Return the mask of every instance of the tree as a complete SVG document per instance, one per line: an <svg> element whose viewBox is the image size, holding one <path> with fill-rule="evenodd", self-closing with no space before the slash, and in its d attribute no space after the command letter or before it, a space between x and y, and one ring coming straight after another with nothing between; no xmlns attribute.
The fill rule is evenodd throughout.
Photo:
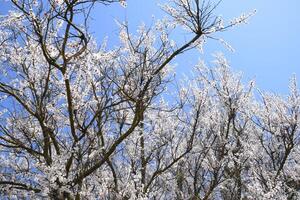
<svg viewBox="0 0 300 200"><path fill-rule="evenodd" d="M240 16L224 26L223 19L214 15L214 10L219 3L195 0L172 0L162 8L171 17L157 21L152 27L140 26L136 35L130 32L126 22L119 23L120 46L108 50L105 41L99 46L88 30L89 17L95 4L109 5L118 2L125 6L126 1L110 0L70 0L66 1L50 0L41 1L31 0L10 0L15 9L1 18L0 31L0 58L1 62L0 89L1 106L0 123L0 193L2 197L17 198L52 199L231 199L285 198L297 199L299 191L298 164L297 158L298 152L299 98L296 81L292 81L291 94L288 100L263 94L261 102L253 97L253 81L247 88L243 86L240 75L230 72L229 65L223 56L217 54L214 68L208 68L201 61L195 68L195 76L180 83L170 92L175 82L172 63L176 57L195 47L202 48L203 43L210 38L215 39L215 34L246 21L252 14ZM185 44L178 44L170 38L171 31L179 26L193 35Z"/></svg>

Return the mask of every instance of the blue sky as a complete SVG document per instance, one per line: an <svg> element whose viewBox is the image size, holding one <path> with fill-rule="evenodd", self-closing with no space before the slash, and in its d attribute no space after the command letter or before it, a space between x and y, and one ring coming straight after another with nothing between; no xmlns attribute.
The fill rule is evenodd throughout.
<svg viewBox="0 0 300 200"><path fill-rule="evenodd" d="M300 81L300 16L299 12L300 4L300 0L289 0L285 1L275 0L224 0L216 11L216 15L221 15L226 19L230 19L238 16L242 13L247 13L257 8L257 13L249 22L249 24L240 26L218 35L227 41L236 50L233 54L216 41L209 41L206 46L204 54L200 54L192 52L182 56L177 59L178 64L177 73L187 73L192 68L191 65L200 58L204 58L208 63L213 60L211 55L215 52L223 52L230 62L233 69L237 71L242 71L246 81L253 78L257 81L257 86L263 90L272 91L277 93L286 94L288 90L288 84L290 77L295 73ZM153 21L152 14L157 18L161 18L164 14L156 4L165 2L161 0L128 0L128 7L125 9L117 4L113 6L97 6L93 12L93 19L91 28L96 38L100 41L105 35L109 35L110 44L113 45L117 40L117 27L113 19L123 20L127 19L132 31L142 22L149 24ZM181 41L185 38L187 39L189 35L181 33L176 35L176 38ZM0 4L0 12L3 13L7 8L2 1Z"/></svg>

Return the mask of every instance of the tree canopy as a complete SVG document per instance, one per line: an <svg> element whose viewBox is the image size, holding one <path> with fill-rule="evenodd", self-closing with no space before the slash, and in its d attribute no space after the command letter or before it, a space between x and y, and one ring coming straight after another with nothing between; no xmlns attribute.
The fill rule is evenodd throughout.
<svg viewBox="0 0 300 200"><path fill-rule="evenodd" d="M149 199L180 199L184 200L233 199L300 199L299 133L300 97L295 78L291 79L289 97L283 97L275 94L262 92L256 88L254 81L245 84L240 73L231 72L229 63L222 54L216 54L214 65L209 67L201 59L196 66L189 66L194 75L178 80L174 69L177 57L194 48L203 49L203 44L214 38L226 44L222 39L218 39L220 33L247 21L254 13L244 14L227 23L214 12L220 2L200 0L171 0L162 6L168 17L156 21L152 26L141 25L135 33L129 32L128 22L118 22L120 45L108 48L105 42L96 41L88 29L90 14L96 4L109 6L115 2L126 8L126 0L9 0L14 8L0 19L0 197L12 199L106 199L110 200ZM191 37L182 43L170 39L173 30L182 27Z"/></svg>

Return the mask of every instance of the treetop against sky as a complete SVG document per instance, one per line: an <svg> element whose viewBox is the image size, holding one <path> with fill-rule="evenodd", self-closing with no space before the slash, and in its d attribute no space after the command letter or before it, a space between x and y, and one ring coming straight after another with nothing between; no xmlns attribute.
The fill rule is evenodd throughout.
<svg viewBox="0 0 300 200"><path fill-rule="evenodd" d="M295 76L291 76L289 83L275 89L288 91L288 96L283 97L269 90L259 90L254 80L248 80L252 73L257 74L258 83L264 83L264 88L273 87L284 79L275 79L278 73L284 78L284 74L274 68L267 70L269 78L261 80L264 65L279 66L277 62L284 60L286 55L293 56L296 51L286 53L284 44L295 34L283 25L293 16L293 3L280 5L281 21L268 17L269 10L276 11L276 2L268 5L268 10L264 12L264 3L244 4L229 1L187 0L152 1L94 0L9 0L0 5L4 14L0 18L0 198L19 199L33 199L78 200L82 199L135 200L210 200L267 200L271 199L296 200L300 198L300 91ZM263 37L269 26L277 28L273 32L278 42L270 43ZM237 69L243 69L245 76L241 73L236 73ZM275 43L276 48L264 49ZM257 20L261 27L253 26ZM252 6L262 10L257 13ZM245 14L239 14L241 9L245 9ZM271 38L269 31L266 38ZM293 26L297 30L297 22Z"/></svg>
<svg viewBox="0 0 300 200"><path fill-rule="evenodd" d="M217 15L222 15L228 20L237 16L242 12L248 12L256 9L257 12L247 25L236 28L221 34L222 38L235 49L234 53L230 52L217 42L210 41L206 46L206 53L202 56L212 61L212 54L216 51L222 51L230 61L234 69L244 72L246 78L250 79L255 78L258 84L262 89L269 90L283 94L287 94L286 86L291 76L300 74L300 63L297 50L300 44L299 36L300 30L300 17L298 10L300 3L298 0L291 0L284 2L277 0L263 0L243 1L227 0L221 3L216 12ZM132 30L143 22L150 25L153 21L152 16L159 18L166 14L156 5L161 4L167 1L155 0L128 0L126 8L116 5L106 7L96 6L92 13L93 19L91 22L90 28L99 41L102 41L105 36L109 36L109 43L113 45L117 42L116 37L118 28L115 22L115 19L122 21L127 19ZM0 7L0 13L6 13L10 2L2 1ZM187 60L194 64L199 56L191 53ZM184 66L178 69L185 73L189 73ZM188 36L186 35L178 35L178 40Z"/></svg>

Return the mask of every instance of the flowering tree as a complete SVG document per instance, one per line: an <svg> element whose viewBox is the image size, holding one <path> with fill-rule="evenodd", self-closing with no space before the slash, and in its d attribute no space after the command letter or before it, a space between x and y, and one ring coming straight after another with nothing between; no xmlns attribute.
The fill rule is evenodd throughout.
<svg viewBox="0 0 300 200"><path fill-rule="evenodd" d="M202 61L194 67L195 76L178 84L178 89L171 89L175 82L172 63L176 57L193 48L201 49L204 42L211 38L216 39L216 33L245 22L251 15L243 15L227 24L213 13L218 3L196 0L172 0L162 7L170 17L157 21L151 28L141 24L136 34L130 33L126 22L119 24L120 46L108 50L104 41L99 46L88 31L89 16L95 4L109 4L117 2L126 7L126 1L116 0L47 0L43 1L29 0L10 0L15 9L0 18L0 102L0 196L16 199L191 199L298 199L300 186L298 157L299 153L299 94L294 79L291 85L291 95L287 100L270 94L261 94L261 100L254 99L252 81L245 87L242 83L240 75L230 72L229 65L222 55L217 55L214 68L209 69ZM190 40L183 44L179 44L170 38L170 32L177 27L183 27L187 32L192 33Z"/></svg>

